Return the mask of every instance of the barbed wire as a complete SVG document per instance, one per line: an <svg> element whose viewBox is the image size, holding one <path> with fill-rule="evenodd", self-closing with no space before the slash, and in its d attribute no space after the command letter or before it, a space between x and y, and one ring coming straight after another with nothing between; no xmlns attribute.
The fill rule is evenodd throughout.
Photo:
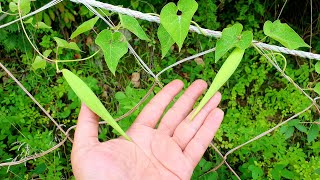
<svg viewBox="0 0 320 180"><path fill-rule="evenodd" d="M230 166L227 161L227 156L244 146L263 137L281 126L296 117L313 107L315 107L319 112L319 107L316 103L317 98L313 99L298 86L278 65L275 61L273 56L266 55L265 50L273 51L285 53L310 59L315 59L320 60L320 55L302 51L294 50L290 50L286 48L267 44L253 40L254 45L262 55L264 55L268 60L281 74L285 78L291 83L307 97L312 101L312 104L300 112L296 114L263 133L236 147L230 150L224 155L211 143L211 147L220 155L223 160L219 165L208 172L217 170L224 163L239 180L241 178ZM84 4L89 10L93 11L96 15L104 20L111 28L114 24L108 19L106 19L95 10L92 6L127 15L152 22L160 23L159 17L143 13L126 8L119 7L93 0L70 0L73 2ZM215 48L210 49L205 51L183 59L165 68L157 74L155 75L134 50L133 48L129 46L130 50L137 60L137 61L145 71L156 80L145 96L141 99L137 105L120 117L116 119L118 121L130 115L143 103L152 92L156 85L162 86L157 80L157 79L162 73L177 65L208 53L214 52ZM72 139L68 133L77 126L73 126L64 131L59 124L55 123L58 128L65 136L65 138L57 144L48 150L19 160L14 159L13 161L9 162L0 163L0 167L20 164L33 159L41 157L55 150L64 144L68 138L73 143ZM40 104L23 86L4 65L0 63L0 67L9 74L9 75L39 107L49 118L51 121L56 122L45 110ZM2 28L40 12L57 4L64 0L54 0L35 11L6 24L0 26ZM211 36L217 38L221 38L221 32L202 28L194 26L190 26L190 31L201 34L205 33L206 36ZM106 122L99 122L99 124L106 124Z"/></svg>

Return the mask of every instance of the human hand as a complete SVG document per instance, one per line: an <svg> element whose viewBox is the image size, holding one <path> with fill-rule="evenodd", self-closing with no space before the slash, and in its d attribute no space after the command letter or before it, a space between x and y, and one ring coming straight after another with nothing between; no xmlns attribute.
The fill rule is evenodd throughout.
<svg viewBox="0 0 320 180"><path fill-rule="evenodd" d="M184 93L167 112L163 117L157 129L155 128L163 113L168 105L173 99L183 88L183 83L178 80L174 80L163 88L148 104L142 111L127 132L127 135L132 138L132 142L126 140L122 137L104 142L98 142L98 119L100 118L84 105L81 108L75 133L71 159L74 174L77 179L164 179L190 179L194 169L200 160L218 129L223 118L223 111L216 107L221 99L221 94L217 92L191 122L190 119L191 111L198 98L206 89L207 85L204 81L200 80L195 81Z"/></svg>

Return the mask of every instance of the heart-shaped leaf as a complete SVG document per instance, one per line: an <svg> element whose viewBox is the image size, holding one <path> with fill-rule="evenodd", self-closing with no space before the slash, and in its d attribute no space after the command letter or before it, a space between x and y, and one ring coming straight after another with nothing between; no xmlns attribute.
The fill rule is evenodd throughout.
<svg viewBox="0 0 320 180"><path fill-rule="evenodd" d="M172 2L165 5L161 11L160 16L160 22L173 39L177 44L180 50L187 35L189 30L190 25L192 18L198 7L197 1L193 0L179 0L177 4L177 6ZM178 14L176 13L181 13L182 14Z"/></svg>
<svg viewBox="0 0 320 180"><path fill-rule="evenodd" d="M63 69L62 72L64 77L72 89L82 102L86 104L86 106L92 110L93 112L99 116L104 120L123 136L127 139L130 140L130 139L117 123L106 109L101 102L89 87L80 78L70 71L66 69Z"/></svg>
<svg viewBox="0 0 320 180"><path fill-rule="evenodd" d="M96 18L93 18L82 23L71 35L70 39L72 39L79 35L92 29L96 23L98 21L99 17L94 17Z"/></svg>
<svg viewBox="0 0 320 180"><path fill-rule="evenodd" d="M285 23L281 23L280 20L277 20L272 23L271 21L266 21L263 28L264 34L279 42L284 46L290 49L296 49L300 47L310 47L309 45L305 43L301 37L287 24Z"/></svg>
<svg viewBox="0 0 320 180"><path fill-rule="evenodd" d="M161 45L162 59L165 56L170 49L171 47L174 43L174 41L169 34L160 23L159 29L158 27L157 35L159 39Z"/></svg>
<svg viewBox="0 0 320 180"><path fill-rule="evenodd" d="M242 31L243 27L240 23L237 23L232 26L224 29L223 29L221 38L217 41L216 46L215 58L215 62L216 62L227 52L232 48L233 48L238 41L239 41L238 37L239 37Z"/></svg>
<svg viewBox="0 0 320 180"><path fill-rule="evenodd" d="M147 36L142 28L139 24L139 23L135 18L125 15L123 15L119 14L120 19L121 23L122 26L127 29L131 32L135 34L138 37L143 40L149 40L148 36Z"/></svg>
<svg viewBox="0 0 320 180"><path fill-rule="evenodd" d="M102 30L98 35L95 41L97 45L99 45L104 53L105 60L110 71L115 75L116 68L121 57L127 53L128 49L128 44L123 34L119 32L112 33L110 30Z"/></svg>
<svg viewBox="0 0 320 180"><path fill-rule="evenodd" d="M80 49L75 42L70 42L70 43L63 39L57 37L53 37L53 38L56 42L59 47L61 48L72 49L77 51L81 51Z"/></svg>

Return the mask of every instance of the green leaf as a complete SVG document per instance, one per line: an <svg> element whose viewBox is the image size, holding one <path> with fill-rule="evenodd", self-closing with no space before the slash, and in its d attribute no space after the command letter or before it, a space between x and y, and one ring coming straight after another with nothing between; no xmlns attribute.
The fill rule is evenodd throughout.
<svg viewBox="0 0 320 180"><path fill-rule="evenodd" d="M143 40L150 40L146 34L145 33L141 26L140 26L138 21L134 18L126 15L119 14L120 19L121 23L122 26L127 29L131 32L135 34L138 37Z"/></svg>
<svg viewBox="0 0 320 180"><path fill-rule="evenodd" d="M51 27L46 24L42 22L38 22L33 26L37 29L51 29Z"/></svg>
<svg viewBox="0 0 320 180"><path fill-rule="evenodd" d="M317 83L315 87L314 86L313 90L320 95L320 83Z"/></svg>
<svg viewBox="0 0 320 180"><path fill-rule="evenodd" d="M318 61L315 65L315 69L318 74L320 74L320 61Z"/></svg>
<svg viewBox="0 0 320 180"><path fill-rule="evenodd" d="M44 171L48 168L47 167L45 163L40 163L42 164L37 165L35 169L31 171L33 171L33 173L38 174L42 174L44 172L46 172Z"/></svg>
<svg viewBox="0 0 320 180"><path fill-rule="evenodd" d="M56 42L59 47L61 48L72 49L77 51L81 51L75 42L71 42L69 43L65 40L61 39L57 37L53 37L53 38Z"/></svg>
<svg viewBox="0 0 320 180"><path fill-rule="evenodd" d="M51 54L52 50L45 50L43 53L44 56L47 57Z"/></svg>
<svg viewBox="0 0 320 180"><path fill-rule="evenodd" d="M279 42L284 46L290 49L296 49L300 47L310 47L309 45L305 43L301 37L288 25L285 23L281 23L280 20L277 20L272 23L271 21L266 21L264 24L263 30L265 34L266 35Z"/></svg>
<svg viewBox="0 0 320 180"><path fill-rule="evenodd" d="M46 61L42 58L40 56L36 56L36 57L32 65L32 69L34 70L41 69L45 69L46 65Z"/></svg>
<svg viewBox="0 0 320 180"><path fill-rule="evenodd" d="M43 13L43 20L46 25L51 26L52 22L50 17L47 13Z"/></svg>
<svg viewBox="0 0 320 180"><path fill-rule="evenodd" d="M127 53L128 49L128 44L124 36L124 35L119 32L112 33L110 30L102 30L98 35L95 41L97 45L99 45L104 53L105 60L110 71L115 75L115 72L119 61L121 57Z"/></svg>
<svg viewBox="0 0 320 180"><path fill-rule="evenodd" d="M9 6L10 11L14 12L18 10L18 7L16 3L12 2L11 3L10 1Z"/></svg>
<svg viewBox="0 0 320 180"><path fill-rule="evenodd" d="M287 130L284 135L285 135L285 139L287 139L291 137L293 135L294 131L294 127L291 126L287 128Z"/></svg>
<svg viewBox="0 0 320 180"><path fill-rule="evenodd" d="M319 133L319 128L317 124L313 124L309 129L308 134L307 132L307 137L308 143L309 143L315 140L317 137Z"/></svg>
<svg viewBox="0 0 320 180"><path fill-rule="evenodd" d="M215 61L216 62L226 53L237 44L239 40L238 38L241 34L243 27L240 23L237 23L232 26L227 28L226 28L222 31L222 35L220 39L218 40L216 44ZM245 45L247 40L249 37L248 33L245 34L246 37L241 44Z"/></svg>
<svg viewBox="0 0 320 180"><path fill-rule="evenodd" d="M254 165L249 165L248 168L252 173L252 177L253 179L257 179L263 175L263 170L261 168Z"/></svg>
<svg viewBox="0 0 320 180"><path fill-rule="evenodd" d="M294 120L290 120L288 123L288 126L297 126L295 125L299 124L300 120L298 119L292 119Z"/></svg>
<svg viewBox="0 0 320 180"><path fill-rule="evenodd" d="M2 13L3 12L2 7L0 2L0 13Z"/></svg>
<svg viewBox="0 0 320 180"><path fill-rule="evenodd" d="M33 21L33 17L31 17L23 23L28 24L34 24L32 23Z"/></svg>
<svg viewBox="0 0 320 180"><path fill-rule="evenodd" d="M93 18L84 22L72 33L70 38L72 39L83 33L88 31L92 29L96 23L98 21L99 17L94 17L96 18Z"/></svg>
<svg viewBox="0 0 320 180"><path fill-rule="evenodd" d="M77 76L68 70L63 68L62 72L64 77L72 89L77 95L83 103L85 103L87 107L91 109L94 113L101 117L104 120L123 136L128 140L130 140L130 139L117 123L106 109L101 102L89 87Z"/></svg>
<svg viewBox="0 0 320 180"><path fill-rule="evenodd" d="M296 124L298 125L295 125L295 129L296 128L300 131L306 133L308 132L307 128L304 126L300 124Z"/></svg>
<svg viewBox="0 0 320 180"><path fill-rule="evenodd" d="M177 44L179 48L180 51L181 49L184 41L188 33L190 25L192 18L198 7L197 1L193 0L179 0L177 4L177 6L172 2L165 5L161 11L160 16L160 22L173 39ZM180 11L182 15L177 15L178 11Z"/></svg>
<svg viewBox="0 0 320 180"><path fill-rule="evenodd" d="M244 31L238 38L238 44L237 42L236 47L238 47L244 50L248 48L251 44L253 39L253 35L251 31Z"/></svg>
<svg viewBox="0 0 320 180"><path fill-rule="evenodd" d="M171 47L174 43L174 41L169 34L160 23L159 29L158 27L157 35L159 39L161 45L162 59L165 56L170 49Z"/></svg>
<svg viewBox="0 0 320 180"><path fill-rule="evenodd" d="M292 172L286 169L283 169L282 173L281 171L282 177L283 177L287 179L294 179L295 178L295 174Z"/></svg>
<svg viewBox="0 0 320 180"><path fill-rule="evenodd" d="M31 8L30 4L30 0L20 0L20 8L22 16L28 14L30 12ZM13 12L19 11L18 10L18 0L17 1L11 2L9 4L9 9Z"/></svg>

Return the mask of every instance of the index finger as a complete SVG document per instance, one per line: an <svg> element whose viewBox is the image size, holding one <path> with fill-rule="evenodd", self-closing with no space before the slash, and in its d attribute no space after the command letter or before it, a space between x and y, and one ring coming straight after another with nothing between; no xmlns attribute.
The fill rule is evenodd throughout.
<svg viewBox="0 0 320 180"><path fill-rule="evenodd" d="M167 85L149 102L139 115L133 125L141 124L149 127L154 128L162 115L165 109L173 99L182 89L184 85L182 81L178 80L174 80Z"/></svg>
<svg viewBox="0 0 320 180"><path fill-rule="evenodd" d="M99 117L93 112L84 104L82 104L78 119L74 137L74 145L79 146L86 146L95 144L99 142L98 139L98 128L99 124L98 123Z"/></svg>

